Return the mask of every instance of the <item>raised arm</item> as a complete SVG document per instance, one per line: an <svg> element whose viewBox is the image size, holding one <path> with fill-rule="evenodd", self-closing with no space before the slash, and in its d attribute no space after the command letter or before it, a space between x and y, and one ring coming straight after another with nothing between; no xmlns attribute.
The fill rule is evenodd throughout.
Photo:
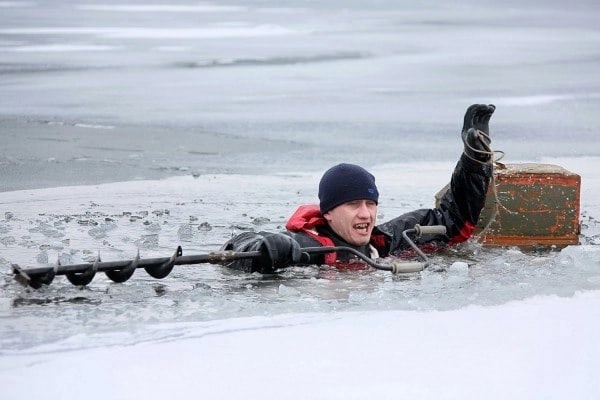
<svg viewBox="0 0 600 400"><path fill-rule="evenodd" d="M473 233L481 211L485 203L485 199L491 174L489 147L490 140L489 127L489 120L495 109L493 105L476 104L469 107L466 112L461 136L464 143L464 152L461 156L453 172L449 189L442 198L438 207L431 209L422 209L404 214L377 227L377 231L385 237L386 244L383 254L403 250L407 246L401 235L404 230L412 228L415 224L426 225L444 225L447 229L447 235L424 238L420 243L434 241L450 243L457 243L467 240Z"/></svg>

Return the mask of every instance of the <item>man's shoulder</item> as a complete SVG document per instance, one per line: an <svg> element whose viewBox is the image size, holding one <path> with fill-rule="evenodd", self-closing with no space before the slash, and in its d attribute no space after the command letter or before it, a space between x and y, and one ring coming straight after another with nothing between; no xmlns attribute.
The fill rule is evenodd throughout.
<svg viewBox="0 0 600 400"><path fill-rule="evenodd" d="M309 230L314 230L315 228L327 224L321 213L319 206L316 204L300 205L288 220L286 224L286 230L293 232L299 232Z"/></svg>

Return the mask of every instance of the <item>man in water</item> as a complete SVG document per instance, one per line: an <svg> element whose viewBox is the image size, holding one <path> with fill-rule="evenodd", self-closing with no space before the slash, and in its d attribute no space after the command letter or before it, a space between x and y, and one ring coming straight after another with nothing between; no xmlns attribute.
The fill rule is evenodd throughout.
<svg viewBox="0 0 600 400"><path fill-rule="evenodd" d="M223 246L223 250L244 251L260 251L263 255L259 258L233 261L228 266L250 272L270 273L290 265L305 264L344 266L356 262L356 256L347 252L308 255L301 253L301 247L330 246L348 246L371 258L377 258L400 253L409 246L402 236L402 232L415 226L444 225L447 231L446 235L437 235L418 240L417 245L443 246L465 241L472 235L483 207L492 171L489 162L491 156L489 149L490 140L488 123L495 109L494 105L474 104L466 110L461 136L464 143L464 150L454 170L449 188L436 208L416 210L402 215L380 225L376 225L376 219L379 193L373 175L360 166L349 164L338 164L324 173L319 185L319 205L301 205L286 224L286 233L249 232L241 234L231 239Z"/></svg>

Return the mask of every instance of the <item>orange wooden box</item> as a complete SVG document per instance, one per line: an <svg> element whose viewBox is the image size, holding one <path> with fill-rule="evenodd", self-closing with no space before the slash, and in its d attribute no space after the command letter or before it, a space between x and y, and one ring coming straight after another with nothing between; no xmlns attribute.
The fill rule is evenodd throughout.
<svg viewBox="0 0 600 400"><path fill-rule="evenodd" d="M580 191L581 177L557 165L530 163L500 165L494 168L496 196L491 183L487 195L486 204L481 214L475 235L481 234L480 241L486 245L501 246L556 246L561 247L579 243L580 223ZM499 201L497 206L496 197Z"/></svg>

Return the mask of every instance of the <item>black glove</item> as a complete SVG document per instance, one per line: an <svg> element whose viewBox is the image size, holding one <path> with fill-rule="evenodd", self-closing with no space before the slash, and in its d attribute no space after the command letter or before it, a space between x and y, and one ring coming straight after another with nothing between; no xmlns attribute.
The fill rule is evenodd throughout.
<svg viewBox="0 0 600 400"><path fill-rule="evenodd" d="M293 264L300 263L301 257L301 249L299 243L291 237L287 235L279 233L272 233L262 232L258 233L250 232L245 232L231 239L222 246L221 250L239 252L245 252L260 251L262 256L252 259L242 259L227 263L226 265L231 268L251 272L272 273L277 269L286 267Z"/></svg>
<svg viewBox="0 0 600 400"><path fill-rule="evenodd" d="M299 263L301 258L301 249L299 243L288 235L277 233L261 233L263 239L259 242L258 250L262 253L260 257L252 263L255 270L264 273L272 272L280 268L284 268L293 264Z"/></svg>
<svg viewBox="0 0 600 400"><path fill-rule="evenodd" d="M469 107L466 112L464 118L464 122L462 132L462 138L464 145L464 151L467 156L481 162L488 162L491 156L489 148L491 140L489 132L489 121L495 109L495 105L474 104Z"/></svg>

